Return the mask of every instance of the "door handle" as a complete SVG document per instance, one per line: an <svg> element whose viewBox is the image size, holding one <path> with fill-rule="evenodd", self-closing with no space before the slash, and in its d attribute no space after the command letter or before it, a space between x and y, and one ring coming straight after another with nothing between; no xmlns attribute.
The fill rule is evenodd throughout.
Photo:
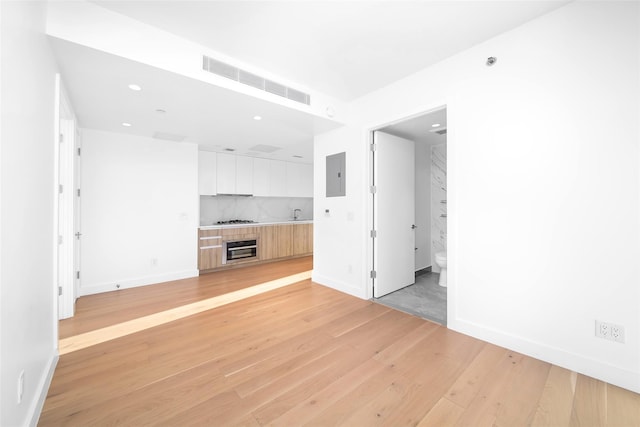
<svg viewBox="0 0 640 427"><path fill-rule="evenodd" d="M414 224L412 224L411 229L415 229L418 227Z"/></svg>

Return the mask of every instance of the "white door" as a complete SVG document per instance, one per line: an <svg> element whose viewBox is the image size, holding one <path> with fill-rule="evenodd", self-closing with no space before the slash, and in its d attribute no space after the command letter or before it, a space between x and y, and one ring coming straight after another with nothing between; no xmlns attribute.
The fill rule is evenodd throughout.
<svg viewBox="0 0 640 427"><path fill-rule="evenodd" d="M74 281L73 298L74 302L77 295L79 296L81 275L80 261L81 245L81 238L82 234L81 229L81 136L80 131L76 128L76 136L75 140L76 144L74 156L74 187L75 191L74 198L74 250L73 261Z"/></svg>
<svg viewBox="0 0 640 427"><path fill-rule="evenodd" d="M74 260L75 238L74 234L75 196L76 192L74 188L75 138L76 127L73 112L60 80L60 75L56 74L56 96L58 105L56 111L56 145L57 157L56 166L58 175L57 180L57 189L58 197L56 202L57 230L57 238L55 276L55 282L58 292L58 319L73 317L75 300L74 285Z"/></svg>
<svg viewBox="0 0 640 427"><path fill-rule="evenodd" d="M374 227L376 234L374 241L374 297L380 297L414 283L415 279L415 155L414 142L378 131L374 135L375 149L373 153L375 193L373 197L374 203Z"/></svg>

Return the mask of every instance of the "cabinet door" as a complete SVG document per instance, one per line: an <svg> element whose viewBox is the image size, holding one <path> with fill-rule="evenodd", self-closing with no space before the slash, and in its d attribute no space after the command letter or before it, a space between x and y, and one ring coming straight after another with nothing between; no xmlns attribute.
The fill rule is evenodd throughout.
<svg viewBox="0 0 640 427"><path fill-rule="evenodd" d="M236 194L244 194L249 195L253 194L253 168L254 160L252 157L240 156L236 156Z"/></svg>
<svg viewBox="0 0 640 427"><path fill-rule="evenodd" d="M262 196L266 197L270 195L269 193L270 173L270 164L271 160L255 158L253 164L253 196Z"/></svg>
<svg viewBox="0 0 640 427"><path fill-rule="evenodd" d="M222 251L222 247L220 246L215 248L201 248L199 255L199 270L204 270L213 269L221 266Z"/></svg>
<svg viewBox="0 0 640 427"><path fill-rule="evenodd" d="M267 260L277 258L278 251L277 250L277 226L261 226L260 229L259 256L260 260Z"/></svg>
<svg viewBox="0 0 640 427"><path fill-rule="evenodd" d="M206 270L216 268L221 266L222 256L222 238L220 230L200 230L198 237L198 270Z"/></svg>
<svg viewBox="0 0 640 427"><path fill-rule="evenodd" d="M287 162L286 165L286 169L287 197L313 197L313 165Z"/></svg>
<svg viewBox="0 0 640 427"><path fill-rule="evenodd" d="M295 224L293 231L293 255L300 255L309 254L313 253L313 224Z"/></svg>
<svg viewBox="0 0 640 427"><path fill-rule="evenodd" d="M198 177L199 195L213 195L217 194L217 178L216 174L217 164L216 166L217 158L216 153L214 152L198 151Z"/></svg>
<svg viewBox="0 0 640 427"><path fill-rule="evenodd" d="M236 156L227 154L217 153L217 175L217 194L236 194Z"/></svg>
<svg viewBox="0 0 640 427"><path fill-rule="evenodd" d="M293 255L293 233L294 225L276 225L277 231L277 258L285 257L289 257Z"/></svg>
<svg viewBox="0 0 640 427"><path fill-rule="evenodd" d="M287 185L286 162L282 161L272 160L270 164L270 171L269 194L272 197L287 197Z"/></svg>

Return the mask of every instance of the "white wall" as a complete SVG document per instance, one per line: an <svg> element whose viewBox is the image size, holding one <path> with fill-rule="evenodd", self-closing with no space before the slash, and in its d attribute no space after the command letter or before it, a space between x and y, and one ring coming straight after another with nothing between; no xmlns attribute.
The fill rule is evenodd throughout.
<svg viewBox="0 0 640 427"><path fill-rule="evenodd" d="M640 257L639 90L639 3L578 1L353 102L348 126L316 137L316 183L324 182L324 154L346 150L350 180L346 198L327 199L316 184L316 219L314 280L361 297L371 296L369 241L366 235L369 221L367 130L447 104L448 118L448 326L453 329L639 392L640 388L640 274L638 261ZM595 318L626 326L626 344L594 338ZM337 214L327 219L321 216L326 205ZM348 275L345 265L358 265L358 274ZM484 66L488 56L499 58L493 67ZM355 220L350 224L344 213L352 210Z"/></svg>
<svg viewBox="0 0 640 427"><path fill-rule="evenodd" d="M0 425L11 426L36 424L57 358L57 320L54 274L54 149L55 66L44 33L46 14L46 4L38 2L0 2L1 27L1 78L0 185L0 308ZM18 377L24 369L24 391L22 403L17 404L17 391Z"/></svg>
<svg viewBox="0 0 640 427"><path fill-rule="evenodd" d="M417 227L415 231L415 240L417 249L415 255L415 267L416 271L426 268L432 265L431 260L431 150L430 146L424 143L415 143L415 173L416 177L415 184L415 223Z"/></svg>
<svg viewBox="0 0 640 427"><path fill-rule="evenodd" d="M82 172L82 200L81 295L114 290L120 285L120 289L198 275L196 250L198 219L198 153L196 144L170 142L141 137L84 129L82 133L83 141Z"/></svg>

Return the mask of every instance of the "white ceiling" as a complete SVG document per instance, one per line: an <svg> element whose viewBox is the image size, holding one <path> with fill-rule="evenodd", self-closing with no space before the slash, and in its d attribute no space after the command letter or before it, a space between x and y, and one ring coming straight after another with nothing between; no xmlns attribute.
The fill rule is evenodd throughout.
<svg viewBox="0 0 640 427"><path fill-rule="evenodd" d="M381 87L561 6L569 1L481 1L206 1L135 1L101 0L93 3L165 30L299 85L347 101ZM335 123L284 107L68 42L52 38L52 45L73 104L82 127L149 136L157 132L185 136L185 141L199 143L201 148L216 151L233 148L236 153L312 163L313 135L337 127ZM259 144L282 148L269 154L250 149ZM126 86L135 82L144 88L139 92L131 92ZM123 128L121 122L130 122L133 127ZM255 115L263 116L263 121L253 121Z"/></svg>
<svg viewBox="0 0 640 427"><path fill-rule="evenodd" d="M198 143L202 149L213 151L223 151L227 148L235 149L234 154L249 155L298 162L309 163L313 161L313 135L340 126L328 120L253 97L241 94L213 85L52 37L51 44L81 127L149 137L159 133L181 136L188 142ZM250 149L258 145L264 145L281 148L271 154ZM142 91L132 91L127 86L132 83L141 85ZM257 121L252 118L258 114L263 120ZM122 127L123 122L131 123L131 127ZM158 109L166 111L159 114Z"/></svg>
<svg viewBox="0 0 640 427"><path fill-rule="evenodd" d="M158 27L241 61L259 67L286 79L343 100L351 100L393 82L566 4L569 0L433 1L205 1L142 1L96 0L94 3L148 24Z"/></svg>

